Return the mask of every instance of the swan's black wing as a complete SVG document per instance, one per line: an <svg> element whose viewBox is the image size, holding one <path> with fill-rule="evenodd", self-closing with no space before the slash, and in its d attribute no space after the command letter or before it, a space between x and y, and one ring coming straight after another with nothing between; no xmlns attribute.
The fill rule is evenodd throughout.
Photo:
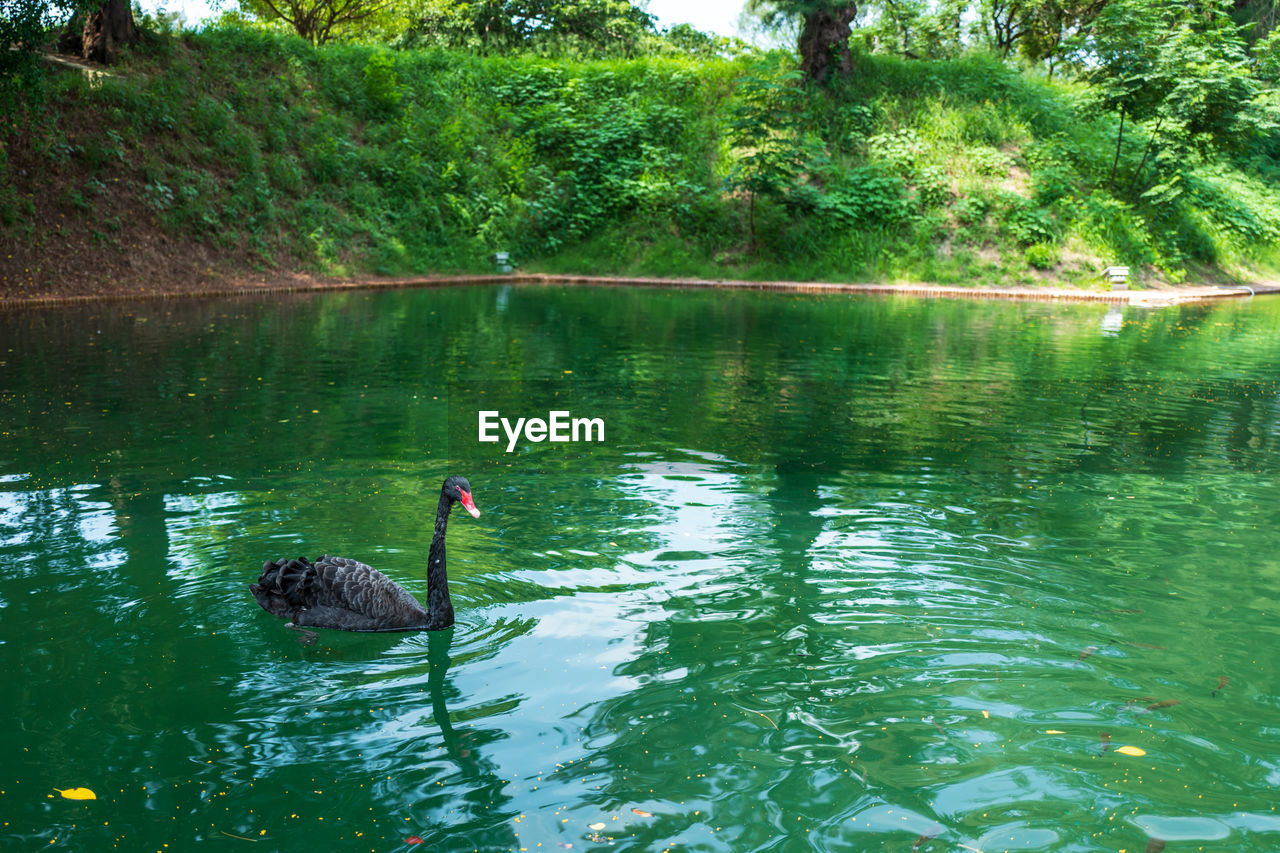
<svg viewBox="0 0 1280 853"><path fill-rule="evenodd" d="M424 629L428 627L429 614L411 594L372 567L352 559L325 555L313 562L304 558L265 562L259 581L249 588L262 607L275 615L290 619L295 625L359 631L387 631Z"/></svg>

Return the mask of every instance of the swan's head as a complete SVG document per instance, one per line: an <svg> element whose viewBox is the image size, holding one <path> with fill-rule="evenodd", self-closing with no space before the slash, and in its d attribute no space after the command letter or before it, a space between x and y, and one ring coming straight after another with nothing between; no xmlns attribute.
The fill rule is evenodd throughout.
<svg viewBox="0 0 1280 853"><path fill-rule="evenodd" d="M452 476L445 480L442 489L442 493L453 501L459 502L473 518L479 518L480 512L474 502L471 492L471 487L466 477Z"/></svg>

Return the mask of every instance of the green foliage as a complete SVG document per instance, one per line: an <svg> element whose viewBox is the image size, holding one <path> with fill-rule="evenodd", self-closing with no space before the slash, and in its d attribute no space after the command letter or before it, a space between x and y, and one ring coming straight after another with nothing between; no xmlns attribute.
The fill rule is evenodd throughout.
<svg viewBox="0 0 1280 853"><path fill-rule="evenodd" d="M767 66L761 64L735 82L735 104L728 125L727 141L740 153L727 179L729 189L743 189L749 194L779 195L793 184L801 170L807 163L810 153L800 130L804 90L799 86L800 74L793 71L771 73Z"/></svg>
<svg viewBox="0 0 1280 853"><path fill-rule="evenodd" d="M976 173L988 176L1000 176L1008 173L1012 165L1012 159L1009 155L990 146L977 146L972 149L972 167Z"/></svg>
<svg viewBox="0 0 1280 853"><path fill-rule="evenodd" d="M1095 191L1086 198L1082 199L1076 210L1076 226L1080 234L1093 244L1098 246L1106 253L1106 257L1127 265L1138 267L1154 264L1159 259L1148 244L1147 233L1147 224L1141 216L1135 213L1131 206L1100 191Z"/></svg>
<svg viewBox="0 0 1280 853"><path fill-rule="evenodd" d="M735 49L735 44L728 39L702 32L687 23L680 23L669 28L662 35L662 41L676 52L688 56L696 56L710 58L730 52Z"/></svg>
<svg viewBox="0 0 1280 853"><path fill-rule="evenodd" d="M389 113L394 111L400 103L402 95L398 89L394 58L387 52L377 52L370 55L364 66L363 73L364 90L368 103L375 112Z"/></svg>
<svg viewBox="0 0 1280 853"><path fill-rule="evenodd" d="M1204 5L1197 16L1182 19L1166 43L1160 57L1160 78L1168 87L1160 104L1160 116L1164 121L1168 138L1183 147L1195 147L1201 150L1230 146L1253 131L1254 116L1246 109L1258 90L1240 34L1229 16L1230 0L1202 0Z"/></svg>
<svg viewBox="0 0 1280 853"><path fill-rule="evenodd" d="M1047 243L1037 243L1027 247L1023 254L1024 259L1029 266L1039 270L1050 270L1057 266L1059 259L1059 252L1057 246Z"/></svg>
<svg viewBox="0 0 1280 853"><path fill-rule="evenodd" d="M1081 176L1074 166L1073 150L1060 137L1040 144L1028 146L1024 151L1024 156L1032 176L1032 195L1040 206L1049 207L1068 200L1077 192L1081 182Z"/></svg>
<svg viewBox="0 0 1280 853"><path fill-rule="evenodd" d="M906 183L901 176L887 171L880 167L871 166L849 170L839 182L830 186L829 191L821 195L815 205L819 212L848 227L871 225L898 226L905 222L914 211L906 194Z"/></svg>
<svg viewBox="0 0 1280 853"><path fill-rule="evenodd" d="M1100 108L1118 113L1117 145L1107 185L1114 188L1126 121L1151 122L1147 146L1137 168L1140 173L1153 149L1185 157L1190 153L1230 147L1263 128L1256 113L1249 108L1258 89L1238 28L1230 19L1230 0L1198 0L1190 5L1154 0L1111 0L1099 15L1088 44L1096 60L1084 77L1093 82L1092 99ZM1137 187L1137 175L1129 183Z"/></svg>
<svg viewBox="0 0 1280 853"><path fill-rule="evenodd" d="M905 57L933 59L951 58L959 54L964 48L955 36L964 30L963 20L969 4L960 0L943 0L939 2L925 2L921 0L899 0L883 7L883 12L857 30L856 37L865 44L876 44L886 52Z"/></svg>
<svg viewBox="0 0 1280 853"><path fill-rule="evenodd" d="M993 206L990 199L982 195L960 197L953 209L953 215L960 224L968 226L980 225L984 223Z"/></svg>
<svg viewBox="0 0 1280 853"><path fill-rule="evenodd" d="M269 21L280 21L292 28L301 38L315 45L325 44L347 30L358 27L361 23L385 10L391 0L239 0L242 7L258 18Z"/></svg>
<svg viewBox="0 0 1280 853"><path fill-rule="evenodd" d="M1000 214L1001 225L1013 239L1021 246L1053 243L1057 238L1057 230L1051 215L1032 201L1015 194L1005 194L1001 200L1003 209Z"/></svg>
<svg viewBox="0 0 1280 853"><path fill-rule="evenodd" d="M1220 253L1227 254L1233 249L1247 253L1266 245L1280 242L1280 194L1263 190L1256 182L1245 180L1236 172L1218 166L1193 173L1188 180L1186 207L1189 214L1199 222Z"/></svg>
<svg viewBox="0 0 1280 853"><path fill-rule="evenodd" d="M725 180L726 190L745 194L748 208L748 226L753 252L758 244L757 205L762 197L767 201L779 202L787 192L795 190L799 175L814 157L813 147L801 131L800 122L805 94L800 85L800 73L795 71L778 71L761 62L736 82L735 101L728 127L727 140L736 152L735 163Z"/></svg>
<svg viewBox="0 0 1280 853"><path fill-rule="evenodd" d="M431 44L450 47L475 48L488 52L512 52L524 50L537 50L558 54L601 55L629 55L637 51L654 33L653 18L639 7L625 0L469 0L465 2L431 4L417 16L417 23L408 35L406 44Z"/></svg>
<svg viewBox="0 0 1280 853"><path fill-rule="evenodd" d="M873 162L879 162L887 169L905 178L913 175L918 165L924 146L918 134L912 128L898 131L873 135L867 141L868 157Z"/></svg>
<svg viewBox="0 0 1280 853"><path fill-rule="evenodd" d="M1168 81L1159 74L1161 47L1168 35L1168 17L1156 14L1149 0L1113 0L1101 12L1089 39L1089 50L1097 59L1085 76L1092 84L1091 96L1103 110L1120 112L1140 120L1150 116L1158 105Z"/></svg>
<svg viewBox="0 0 1280 853"><path fill-rule="evenodd" d="M854 73L823 88L802 85L790 54L589 60L428 48L397 50L359 44L312 45L261 27L228 26L171 37L164 50L133 52L128 72L91 87L77 75L57 75L41 83L50 121L22 147L22 183L0 187L0 239L29 240L34 205L85 218L109 245L117 233L103 195L126 194L165 230L267 263L337 272L417 273L490 269L493 250L513 251L523 269L760 277L1020 280L1042 269L1062 276L1120 261L1176 279L1198 265L1247 266L1253 258L1275 257L1280 240L1280 111L1274 91L1240 78L1245 57L1218 18L1149 34L1178 48L1143 68L1167 75L1216 74L1216 80L1146 91L1142 82L1054 83L979 53L929 61L854 51ZM83 179L47 191L39 178L60 174L69 162ZM13 173L14 137L2 130L1 167ZM1118 147L1119 105L1125 97L1127 119Z"/></svg>
<svg viewBox="0 0 1280 853"><path fill-rule="evenodd" d="M38 60L38 51L56 21L70 11L71 3L62 1L50 3L45 0L0 0L0 113L9 116L18 114L19 110L37 104L41 92L42 66Z"/></svg>
<svg viewBox="0 0 1280 853"><path fill-rule="evenodd" d="M699 196L706 194L709 176L696 157L699 142L690 133L700 108L697 80L682 67L645 64L620 67L601 65L565 73L570 69L532 62L506 68L490 90L496 99L495 110L509 125L511 135L502 146L504 156L496 162L509 174L504 183L508 192L520 190L523 200L504 213L519 214L519 249L526 254L548 251L583 238L623 216L644 217L663 210L680 220L692 215ZM696 155L692 161L681 155Z"/></svg>
<svg viewBox="0 0 1280 853"><path fill-rule="evenodd" d="M1252 46L1250 51L1253 61L1256 76L1259 80L1273 85L1280 81L1280 27L1272 30L1264 37L1258 40Z"/></svg>
<svg viewBox="0 0 1280 853"><path fill-rule="evenodd" d="M915 178L915 184L916 194L922 208L926 209L943 206L950 201L952 195L948 176L944 170L935 166L923 166L916 171Z"/></svg>

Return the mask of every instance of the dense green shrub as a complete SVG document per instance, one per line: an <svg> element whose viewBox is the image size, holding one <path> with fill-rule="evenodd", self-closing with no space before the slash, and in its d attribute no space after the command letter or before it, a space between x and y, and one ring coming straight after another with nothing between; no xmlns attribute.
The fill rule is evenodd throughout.
<svg viewBox="0 0 1280 853"><path fill-rule="evenodd" d="M1059 253L1057 247L1051 244L1037 243L1027 247L1024 252L1024 258L1029 266L1041 270L1048 270L1054 268L1059 262Z"/></svg>

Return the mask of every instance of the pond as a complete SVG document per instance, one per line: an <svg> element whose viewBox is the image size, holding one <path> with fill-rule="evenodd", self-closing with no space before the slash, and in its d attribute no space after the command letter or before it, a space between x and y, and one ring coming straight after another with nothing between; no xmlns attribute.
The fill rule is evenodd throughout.
<svg viewBox="0 0 1280 853"><path fill-rule="evenodd" d="M0 847L33 850L367 850L1036 851L1273 850L1280 846L1280 404L1280 300L1156 310L692 291L493 286L230 300L121 303L0 314L0 714ZM259 608L247 590L265 559L332 553L364 559L425 598L425 562L441 480L452 472L469 476L481 517L453 513L447 560L458 625L442 633L368 634L322 631L313 643ZM589 441L479 441L479 411L532 419L558 410L602 422ZM69 800L56 790L81 787L97 798Z"/></svg>

